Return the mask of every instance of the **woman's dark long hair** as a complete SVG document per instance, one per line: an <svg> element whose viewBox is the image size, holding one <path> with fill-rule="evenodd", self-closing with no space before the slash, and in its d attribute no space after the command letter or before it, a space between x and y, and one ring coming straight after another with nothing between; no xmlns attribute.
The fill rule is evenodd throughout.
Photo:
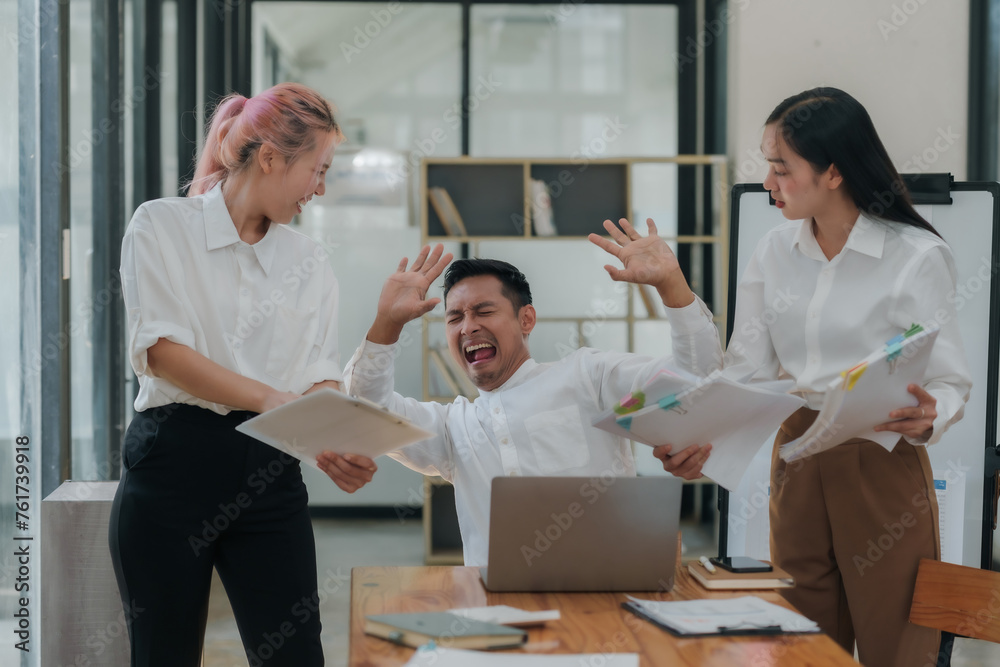
<svg viewBox="0 0 1000 667"><path fill-rule="evenodd" d="M781 137L792 150L811 164L818 174L826 171L831 164L836 165L850 196L859 210L870 216L914 226L941 236L932 225L915 211L907 188L891 161L865 108L855 99L844 91L829 86L812 89L786 99L778 105L767 119L766 125L776 124Z"/></svg>

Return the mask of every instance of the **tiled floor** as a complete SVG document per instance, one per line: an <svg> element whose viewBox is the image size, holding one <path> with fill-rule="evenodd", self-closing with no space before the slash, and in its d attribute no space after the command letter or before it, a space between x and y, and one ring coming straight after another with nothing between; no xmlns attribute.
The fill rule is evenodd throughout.
<svg viewBox="0 0 1000 667"><path fill-rule="evenodd" d="M349 618L350 572L352 567L362 565L423 565L423 529L419 520L317 519L314 523L316 537L321 595L321 612L326 663L329 667L345 667L347 663L347 638ZM205 667L244 667L248 664L230 608L221 584L216 576L213 586L206 637ZM952 663L953 667L994 667L1000 664L1000 646L976 640L957 640ZM685 558L715 553L711 528L683 525Z"/></svg>

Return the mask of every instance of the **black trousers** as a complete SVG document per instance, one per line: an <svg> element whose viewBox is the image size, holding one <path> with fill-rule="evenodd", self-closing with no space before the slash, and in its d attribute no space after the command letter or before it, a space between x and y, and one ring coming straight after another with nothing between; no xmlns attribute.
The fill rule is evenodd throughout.
<svg viewBox="0 0 1000 667"><path fill-rule="evenodd" d="M112 558L129 628L132 667L197 667L201 660L213 566L218 571L233 609L250 667L310 667L323 665L315 544L307 507L308 497L297 460L234 430L254 413L236 412L223 416L195 406L174 404L138 413L128 428L123 445L124 470L112 508L109 537Z"/></svg>

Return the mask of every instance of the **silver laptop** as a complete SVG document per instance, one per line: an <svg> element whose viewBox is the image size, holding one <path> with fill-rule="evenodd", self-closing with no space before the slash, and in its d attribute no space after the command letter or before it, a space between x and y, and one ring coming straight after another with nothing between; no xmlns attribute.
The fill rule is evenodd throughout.
<svg viewBox="0 0 1000 667"><path fill-rule="evenodd" d="M671 477L497 477L492 485L488 564L481 572L486 589L493 591L669 591L673 586L677 555L682 480Z"/></svg>

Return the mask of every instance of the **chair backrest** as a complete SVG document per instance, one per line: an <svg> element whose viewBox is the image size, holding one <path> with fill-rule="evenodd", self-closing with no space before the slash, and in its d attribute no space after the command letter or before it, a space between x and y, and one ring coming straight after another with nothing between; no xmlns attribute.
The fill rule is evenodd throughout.
<svg viewBox="0 0 1000 667"><path fill-rule="evenodd" d="M941 630L962 636L986 640L1000 643L1000 573L928 559L921 559L919 566L909 618L911 623Z"/></svg>

